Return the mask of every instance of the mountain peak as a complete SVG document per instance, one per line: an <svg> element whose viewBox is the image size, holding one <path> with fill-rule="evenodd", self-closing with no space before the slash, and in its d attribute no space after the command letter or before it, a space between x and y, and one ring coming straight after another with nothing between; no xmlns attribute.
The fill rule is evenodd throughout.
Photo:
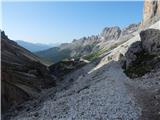
<svg viewBox="0 0 160 120"><path fill-rule="evenodd" d="M105 27L102 32L101 35L102 36L104 40L114 40L112 39L117 40L118 39L121 33L121 31L120 27L115 26L113 27Z"/></svg>

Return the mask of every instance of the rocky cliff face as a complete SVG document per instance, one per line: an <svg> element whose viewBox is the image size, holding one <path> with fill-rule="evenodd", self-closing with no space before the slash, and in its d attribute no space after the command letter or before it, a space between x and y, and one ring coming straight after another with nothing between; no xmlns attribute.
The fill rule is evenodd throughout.
<svg viewBox="0 0 160 120"><path fill-rule="evenodd" d="M127 75L131 77L137 77L142 76L146 73L149 72L156 67L159 67L159 57L158 57L160 54L160 30L158 30L160 26L159 24L160 18L160 0L145 0L144 3L144 9L143 20L141 26L142 30L140 33L140 35L141 41L138 41L132 44L131 45L128 50L125 54L125 58L123 57L122 56L121 60L123 64L123 68L125 69ZM154 27L157 29L149 29L149 26L152 24L156 23L156 21L158 26Z"/></svg>
<svg viewBox="0 0 160 120"><path fill-rule="evenodd" d="M160 0L145 0L144 3L144 11L142 24L145 26L146 24L150 24L155 22L156 21L160 18Z"/></svg>
<svg viewBox="0 0 160 120"><path fill-rule="evenodd" d="M117 40L119 37L121 33L121 29L118 27L109 27L111 28L105 27L107 28L104 28L101 34L102 38L102 39L107 40Z"/></svg>
<svg viewBox="0 0 160 120"><path fill-rule="evenodd" d="M4 32L1 32L1 74L1 85L2 111L4 114L11 106L20 104L27 100L31 99L37 96L41 89L51 87L55 85L55 78L48 73L47 67L40 63L38 57L37 57L27 50L18 45L17 43L11 40L6 36Z"/></svg>
<svg viewBox="0 0 160 120"><path fill-rule="evenodd" d="M123 67L125 70L126 74L130 77L138 77L142 76L147 73L154 69L160 68L160 57L159 59L160 51L160 30L156 29L148 29L140 32L141 41L138 41L134 43L130 46L128 50L125 54L125 58L122 59Z"/></svg>

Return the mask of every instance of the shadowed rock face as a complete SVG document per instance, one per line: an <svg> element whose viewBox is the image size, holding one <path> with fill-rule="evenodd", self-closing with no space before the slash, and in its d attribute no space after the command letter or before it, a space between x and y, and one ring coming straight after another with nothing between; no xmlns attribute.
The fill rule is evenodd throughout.
<svg viewBox="0 0 160 120"><path fill-rule="evenodd" d="M158 68L160 68L160 57L159 59L160 51L160 30L156 29L148 29L146 30L145 30L140 33L141 41L138 41L132 44L128 50L125 55L125 58L122 58L121 60L123 68L125 69L127 74L131 77L138 77L143 75L148 72L149 72L153 69Z"/></svg>
<svg viewBox="0 0 160 120"><path fill-rule="evenodd" d="M160 55L160 30L154 29L146 29L148 30L141 31L140 35L141 39L141 41L138 41L132 44L128 50L125 55L127 59L126 60L126 67L130 66L137 58L137 54L144 52L145 52L150 55Z"/></svg>
<svg viewBox="0 0 160 120"><path fill-rule="evenodd" d="M78 69L79 68L80 68L88 63L88 61L81 59L74 60L73 58L73 60L69 60L61 61L57 63L50 66L49 67L49 71L54 75L59 78L61 78L65 75L71 72L73 72L73 71Z"/></svg>
<svg viewBox="0 0 160 120"><path fill-rule="evenodd" d="M141 53L143 51L141 42L140 41L136 41L138 42L133 43L129 48L125 55L126 59L125 60L125 65L122 67L127 68L130 66L132 66L134 60L135 61L137 58L137 53Z"/></svg>
<svg viewBox="0 0 160 120"><path fill-rule="evenodd" d="M154 29L147 29L149 30L142 31L140 34L140 36L142 41L143 49L150 54L155 55L160 55L160 30Z"/></svg>
<svg viewBox="0 0 160 120"><path fill-rule="evenodd" d="M1 73L1 80L2 102L2 112L5 113L11 106L20 104L27 100L31 99L37 96L40 91L44 88L48 88L54 86L55 84L54 78L51 76L47 70L46 66L45 66L39 62L38 57L37 57L27 50L18 45L17 43L8 39L4 32L1 32L1 65L2 69Z"/></svg>

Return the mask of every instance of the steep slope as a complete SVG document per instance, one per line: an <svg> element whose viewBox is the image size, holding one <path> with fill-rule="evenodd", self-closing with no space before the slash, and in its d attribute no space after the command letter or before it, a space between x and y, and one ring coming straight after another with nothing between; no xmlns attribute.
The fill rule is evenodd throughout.
<svg viewBox="0 0 160 120"><path fill-rule="evenodd" d="M41 51L34 53L41 58L48 61L53 61L51 62L56 63L64 59L69 58L70 58L70 53L71 53L70 49L59 50L61 49L58 47L54 47L43 51Z"/></svg>
<svg viewBox="0 0 160 120"><path fill-rule="evenodd" d="M133 24L121 30L119 27L105 27L100 35L93 35L88 37L84 37L77 40L78 39L75 39L71 42L73 43L66 43L62 44L58 47L49 49L44 51L37 52L36 55L40 56L40 57L48 59L54 62L57 62L64 59L69 58L77 58L87 56L102 49L109 49L110 47L111 46L117 43L119 43L125 41L134 36L135 32L138 30L138 26L140 25Z"/></svg>
<svg viewBox="0 0 160 120"><path fill-rule="evenodd" d="M55 44L56 45L52 44L54 45L51 45L47 44L49 45L45 44L37 43L32 43L21 40L16 40L17 43L21 46L27 49L32 52L42 51L43 50L48 49L55 46L59 46Z"/></svg>
<svg viewBox="0 0 160 120"><path fill-rule="evenodd" d="M33 98L38 96L38 93L44 88L49 88L55 86L55 78L52 77L49 73L46 67L41 63L40 62L38 57L37 57L27 50L18 45L17 43L13 41L8 39L4 32L1 32L1 79L1 92L2 92L1 96L2 100L2 110L3 114L5 112L14 105L17 106L25 101Z"/></svg>

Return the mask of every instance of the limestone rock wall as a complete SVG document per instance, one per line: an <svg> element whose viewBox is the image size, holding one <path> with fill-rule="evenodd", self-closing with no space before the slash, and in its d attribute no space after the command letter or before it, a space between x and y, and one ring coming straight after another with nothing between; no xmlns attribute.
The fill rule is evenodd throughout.
<svg viewBox="0 0 160 120"><path fill-rule="evenodd" d="M143 17L142 26L144 26L148 24L152 24L151 23L156 21L159 20L160 16L160 0L144 0L144 4Z"/></svg>

